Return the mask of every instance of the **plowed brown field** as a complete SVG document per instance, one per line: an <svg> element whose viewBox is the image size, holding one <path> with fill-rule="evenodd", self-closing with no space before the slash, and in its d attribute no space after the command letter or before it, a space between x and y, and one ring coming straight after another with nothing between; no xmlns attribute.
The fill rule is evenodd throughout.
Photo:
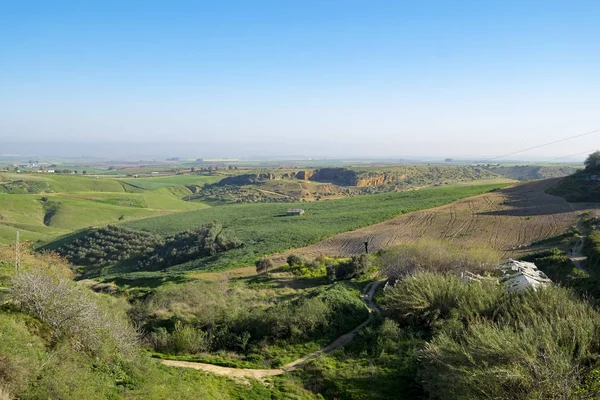
<svg viewBox="0 0 600 400"><path fill-rule="evenodd" d="M362 253L364 249L364 242L368 240L370 252L428 238L446 240L465 247L489 247L499 250L503 257L516 256L523 252L533 242L562 233L571 226L576 225L580 213L587 210L598 210L598 204L570 203L559 197L546 194L545 189L555 183L558 179L549 179L524 183L498 191L466 199L441 207L407 214L378 224L337 235L315 244L288 252L275 257L275 261L284 262L286 256L290 253L313 257L323 254L331 256L348 256Z"/></svg>

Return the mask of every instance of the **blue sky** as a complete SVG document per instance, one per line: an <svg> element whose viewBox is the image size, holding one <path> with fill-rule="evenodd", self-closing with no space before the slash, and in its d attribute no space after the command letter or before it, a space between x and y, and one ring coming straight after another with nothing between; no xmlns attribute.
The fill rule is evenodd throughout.
<svg viewBox="0 0 600 400"><path fill-rule="evenodd" d="M41 2L0 0L0 141L43 141L49 139L67 142L177 142L220 143L224 148L252 144L269 155L292 153L323 156L492 156L600 128L599 70L600 64L600 1L197 1ZM600 141L600 135L594 135L525 154L532 157L557 157L593 149Z"/></svg>

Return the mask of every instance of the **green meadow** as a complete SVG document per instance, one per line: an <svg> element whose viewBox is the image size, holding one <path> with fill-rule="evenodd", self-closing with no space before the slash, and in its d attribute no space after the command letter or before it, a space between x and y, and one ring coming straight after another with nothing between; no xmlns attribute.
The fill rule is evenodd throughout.
<svg viewBox="0 0 600 400"><path fill-rule="evenodd" d="M92 226L100 226L169 213L198 210L209 207L201 202L185 202L182 198L192 193L186 186L177 184L185 180L178 176L164 178L130 179L140 183L137 187L123 180L103 177L49 174L30 174L0 173L0 244L13 242L18 230L22 240L37 242L49 241L58 236ZM221 178L211 176L187 176L188 184L200 186ZM155 188L146 189L142 186L151 186L155 179L157 183Z"/></svg>
<svg viewBox="0 0 600 400"><path fill-rule="evenodd" d="M260 256L308 245L339 233L378 223L405 213L440 206L463 198L481 194L507 185L500 183L496 184L432 188L423 189L414 191L351 197L333 200L305 203L269 203L225 205L191 212L177 213L168 215L125 222L124 226L161 235L169 235L217 220L244 243L243 247L231 250L213 257L204 258L169 268L170 271L198 270L220 270L233 267L251 265ZM301 216L284 216L287 209L296 207L304 209L306 213ZM122 265L114 269L105 271L107 274L129 272L128 267Z"/></svg>

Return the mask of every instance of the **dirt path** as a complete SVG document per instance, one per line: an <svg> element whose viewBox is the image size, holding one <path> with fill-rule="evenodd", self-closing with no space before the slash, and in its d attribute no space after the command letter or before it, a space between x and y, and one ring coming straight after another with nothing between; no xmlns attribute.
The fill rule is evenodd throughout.
<svg viewBox="0 0 600 400"><path fill-rule="evenodd" d="M162 363L168 366L201 370L229 377L243 380L247 378L259 379L260 380L270 376L280 375L285 373L294 371L301 367L305 362L314 357L331 352L338 348L343 346L353 340L358 331L373 321L374 314L379 314L380 311L373 301L374 294L377 289L384 280L380 280L368 284L363 290L361 294L361 299L367 307L369 314L368 318L363 322L352 330L339 337L335 340L323 348L317 351L304 356L281 367L276 369L249 369L225 367L204 363L168 360L162 360Z"/></svg>
<svg viewBox="0 0 600 400"><path fill-rule="evenodd" d="M578 229L581 235L577 242L573 247L570 255L570 259L577 268L584 272L588 273L584 267L587 257L583 255L582 251L585 241L586 236L584 234L586 230L582 220L581 221L581 217L577 224Z"/></svg>
<svg viewBox="0 0 600 400"><path fill-rule="evenodd" d="M470 247L488 247L498 250L503 258L510 257L517 257L524 252L531 243L562 233L577 223L579 214L586 210L597 209L598 205L582 203L571 204L562 198L545 193L545 189L556 183L558 178L524 183L501 190L465 199L440 207L406 214L378 224L337 235L310 246L293 250L274 256L274 262L283 264L290 253L312 258L322 255L346 257L364 252L364 242L369 240L369 250L375 252L380 249L387 248L424 239L447 240L459 246Z"/></svg>

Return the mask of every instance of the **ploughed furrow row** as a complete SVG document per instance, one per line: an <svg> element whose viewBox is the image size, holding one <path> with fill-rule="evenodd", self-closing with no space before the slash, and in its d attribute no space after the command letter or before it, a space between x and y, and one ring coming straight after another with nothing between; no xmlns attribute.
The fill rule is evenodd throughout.
<svg viewBox="0 0 600 400"><path fill-rule="evenodd" d="M370 252L424 239L448 240L459 246L470 247L493 247L507 256L516 256L533 242L564 232L577 223L577 215L587 209L591 209L590 205L567 203L564 199L546 194L544 189L556 182L556 178L542 181L527 182L495 192L460 200L448 205L432 209L406 214L375 225L340 234L310 246L289 251L279 256L286 256L291 252L307 256L316 256L322 254L336 256L349 256L364 252L364 242L368 240Z"/></svg>

